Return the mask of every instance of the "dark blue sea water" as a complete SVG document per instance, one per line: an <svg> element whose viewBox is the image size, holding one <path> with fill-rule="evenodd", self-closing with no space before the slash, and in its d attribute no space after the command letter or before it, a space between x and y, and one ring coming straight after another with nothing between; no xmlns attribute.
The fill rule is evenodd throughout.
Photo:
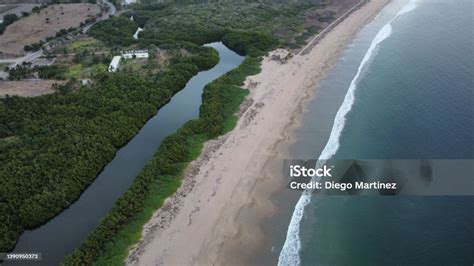
<svg viewBox="0 0 474 266"><path fill-rule="evenodd" d="M356 101L347 116L347 121L340 139L340 147L337 156L351 158L443 158L474 158L474 88L473 84L474 66L474 41L473 0L437 0L435 1L418 1L417 8L401 16L392 23L392 33L379 47L365 73L357 83L357 89L355 93Z"/></svg>
<svg viewBox="0 0 474 266"><path fill-rule="evenodd" d="M304 125L298 134L299 140L292 149L292 156L301 158L385 159L474 159L474 0L415 0L411 1L394 1L357 35L322 85L304 118ZM295 209L285 244L280 256L280 264L325 265L474 265L474 196L402 196L392 197L330 196L301 197Z"/></svg>

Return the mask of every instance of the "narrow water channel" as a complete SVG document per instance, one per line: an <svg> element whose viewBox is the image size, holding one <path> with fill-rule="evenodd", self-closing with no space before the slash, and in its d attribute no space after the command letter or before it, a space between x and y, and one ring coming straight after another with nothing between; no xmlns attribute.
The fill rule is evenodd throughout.
<svg viewBox="0 0 474 266"><path fill-rule="evenodd" d="M159 110L129 142L117 152L114 158L104 169L77 201L59 215L44 225L34 230L24 232L16 246L13 252L41 252L41 261L31 261L28 265L57 265L76 248L80 245L85 238L96 228L100 219L105 215L115 202L130 186L135 178L158 149L163 139L173 133L186 122L198 117L201 103L201 96L204 86L229 71L239 66L244 58L238 55L220 43L205 44L217 50L220 57L219 63L210 70L200 72L189 81L185 88L172 97L171 101ZM18 265L11 261L3 263L5 265ZM25 261L21 261L21 265L25 265Z"/></svg>

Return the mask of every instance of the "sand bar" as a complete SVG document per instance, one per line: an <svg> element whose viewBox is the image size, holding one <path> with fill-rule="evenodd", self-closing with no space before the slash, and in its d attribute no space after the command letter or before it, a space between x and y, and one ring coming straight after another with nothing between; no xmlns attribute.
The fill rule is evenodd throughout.
<svg viewBox="0 0 474 266"><path fill-rule="evenodd" d="M228 134L206 144L203 154L191 164L181 187L152 218L144 227L141 241L131 250L126 262L131 265L241 265L257 250L262 247L264 237L258 223L262 219L271 215L275 208L269 199L271 194L282 185L282 178L272 174L284 157L280 144L291 142L291 132L297 127L297 123L304 106L312 96L318 84L337 59L339 54L357 31L379 12L390 0L372 0L355 11L321 38L317 39L317 44L306 52L295 55L283 63L274 59L274 54L284 58L288 51L281 49L272 52L262 62L262 72L247 79L246 85L251 92L246 102L242 105L241 116L235 129Z"/></svg>

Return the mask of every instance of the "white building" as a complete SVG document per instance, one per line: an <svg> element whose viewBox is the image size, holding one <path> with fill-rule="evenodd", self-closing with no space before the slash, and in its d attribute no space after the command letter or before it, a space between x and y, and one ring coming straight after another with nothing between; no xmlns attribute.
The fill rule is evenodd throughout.
<svg viewBox="0 0 474 266"><path fill-rule="evenodd" d="M118 70L121 58L122 59L145 58L149 58L149 54L147 50L135 50L133 51L127 51L123 52L121 56L114 56L108 68L109 73L110 72L115 72Z"/></svg>
<svg viewBox="0 0 474 266"><path fill-rule="evenodd" d="M122 0L122 5L124 6L135 3L138 1L136 0Z"/></svg>
<svg viewBox="0 0 474 266"><path fill-rule="evenodd" d="M136 30L136 31L134 35L133 36L134 39L138 39L138 34L142 31L144 30L140 27Z"/></svg>
<svg viewBox="0 0 474 266"><path fill-rule="evenodd" d="M136 50L134 51L125 51L122 55L124 59L141 58L148 58L149 56L149 54L147 50Z"/></svg>
<svg viewBox="0 0 474 266"><path fill-rule="evenodd" d="M121 60L121 56L114 56L108 68L108 71L111 72L116 72L119 66L120 60Z"/></svg>

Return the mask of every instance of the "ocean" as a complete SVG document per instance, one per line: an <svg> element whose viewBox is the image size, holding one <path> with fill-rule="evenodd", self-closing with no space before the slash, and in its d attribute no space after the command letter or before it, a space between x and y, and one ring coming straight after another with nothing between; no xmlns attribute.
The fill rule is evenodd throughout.
<svg viewBox="0 0 474 266"><path fill-rule="evenodd" d="M470 0L395 0L359 32L322 83L303 118L303 125L296 134L298 140L289 150L293 158L306 159L325 158L349 159L474 159L474 2ZM471 265L474 261L474 196L464 196L319 196L303 193L294 209L284 243L275 245L279 252L279 265Z"/></svg>

